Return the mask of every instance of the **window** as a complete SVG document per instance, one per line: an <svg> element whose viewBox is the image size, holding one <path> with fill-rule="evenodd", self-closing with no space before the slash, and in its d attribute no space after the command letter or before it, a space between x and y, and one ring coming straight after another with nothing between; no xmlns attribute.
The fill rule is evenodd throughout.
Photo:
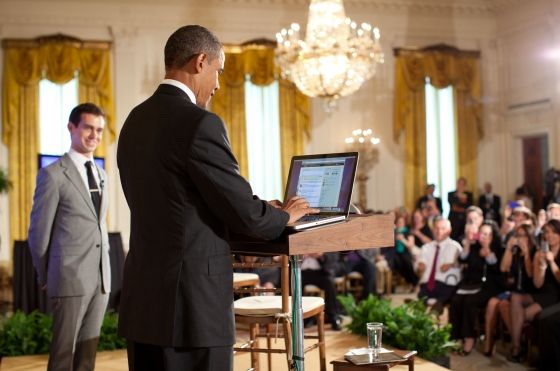
<svg viewBox="0 0 560 371"><path fill-rule="evenodd" d="M65 84L57 84L45 79L41 80L39 84L39 115L40 141L39 152L45 154L61 155L70 149L70 136L67 128L68 118L71 111L78 103L78 78L74 79Z"/></svg>
<svg viewBox="0 0 560 371"><path fill-rule="evenodd" d="M457 174L456 171L456 154L455 111L452 86L442 89L436 89L430 83L428 78L425 85L426 117L426 141L427 183L432 183L436 185L436 189L433 195L442 197L443 215L447 216L449 212L449 205L447 201L447 193L455 190Z"/></svg>
<svg viewBox="0 0 560 371"><path fill-rule="evenodd" d="M248 79L245 83L246 121L249 181L255 194L264 200L281 199L283 191L281 175L280 142L279 117L279 89L277 80L268 86L256 86Z"/></svg>

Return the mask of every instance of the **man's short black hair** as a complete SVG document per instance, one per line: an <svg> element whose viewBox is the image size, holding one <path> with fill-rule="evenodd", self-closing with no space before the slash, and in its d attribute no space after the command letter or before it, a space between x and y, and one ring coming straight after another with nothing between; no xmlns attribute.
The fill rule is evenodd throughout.
<svg viewBox="0 0 560 371"><path fill-rule="evenodd" d="M97 116L105 117L103 110L96 105L92 103L82 103L72 109L69 118L69 122L71 122L74 126L78 126L81 119L81 115L85 113L90 114Z"/></svg>
<svg viewBox="0 0 560 371"><path fill-rule="evenodd" d="M173 33L167 41L164 52L166 69L175 68L181 68L194 57L203 53L208 55L209 61L219 57L222 49L222 45L217 37L207 29L198 25L188 25L180 28Z"/></svg>

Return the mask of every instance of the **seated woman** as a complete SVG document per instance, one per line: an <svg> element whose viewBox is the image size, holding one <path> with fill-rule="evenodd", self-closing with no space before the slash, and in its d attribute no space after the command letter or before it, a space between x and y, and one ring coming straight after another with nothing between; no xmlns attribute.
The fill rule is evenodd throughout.
<svg viewBox="0 0 560 371"><path fill-rule="evenodd" d="M546 241L540 251L536 251L533 261L533 281L535 288L533 294L517 295L512 295L511 304L512 328L512 348L510 359L514 361L520 361L520 341L522 328L525 321L531 321L545 308L555 304L560 300L560 258L559 254L560 248L560 221L555 220L551 220L544 225L544 236Z"/></svg>
<svg viewBox="0 0 560 371"><path fill-rule="evenodd" d="M515 225L511 231L507 236L505 249L503 249L502 257L500 263L500 270L505 276L501 277L507 290L490 299L487 305L485 319L485 338L484 355L491 356L493 352L494 344L494 335L499 317L500 316L509 333L512 333L511 324L510 299L512 291L520 294L531 292L534 287L532 281L532 257L536 244L534 237L533 227L527 220L523 221L518 218ZM527 255L524 251L527 248L529 252Z"/></svg>
<svg viewBox="0 0 560 371"><path fill-rule="evenodd" d="M412 219L412 226L410 229L410 234L414 236L415 246L420 247L427 243L431 242L433 239L432 231L428 225L426 219L422 213L421 209L417 209L413 212Z"/></svg>
<svg viewBox="0 0 560 371"><path fill-rule="evenodd" d="M523 324L527 319L533 318L536 313L534 308L528 309L534 301L532 296L535 290L532 279L533 275L533 259L536 249L536 241L534 237L534 228L525 224L523 224L516 228L513 236L508 240L501 265L502 271L506 271L508 264L514 269L514 275L517 275L515 285L512 289L510 301L511 334L512 340L512 348L508 359L512 361L520 361L520 355L521 351L520 346L521 332Z"/></svg>
<svg viewBox="0 0 560 371"><path fill-rule="evenodd" d="M499 293L502 289L500 283L500 273L498 267L498 258L501 248L498 226L493 220L487 220L481 226L479 232L476 232L476 225L467 224L463 241L463 250L459 258L459 262L465 265L461 282L457 291L451 301L450 314L450 321L452 325L452 338L463 340L463 355L469 355L475 345L475 328L476 318L479 310L485 307L489 299Z"/></svg>
<svg viewBox="0 0 560 371"><path fill-rule="evenodd" d="M411 289L414 289L418 283L418 277L414 271L413 262L413 256L412 252L415 246L414 242L414 238L409 232L409 230L406 224L406 219L404 215L397 215L395 222L395 245L394 249L390 249L384 254L393 272L396 272L402 276L407 283L411 284Z"/></svg>

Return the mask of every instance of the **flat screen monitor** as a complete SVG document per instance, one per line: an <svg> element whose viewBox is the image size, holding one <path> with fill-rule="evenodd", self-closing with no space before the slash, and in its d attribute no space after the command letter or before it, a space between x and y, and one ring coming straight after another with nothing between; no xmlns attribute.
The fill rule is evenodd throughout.
<svg viewBox="0 0 560 371"><path fill-rule="evenodd" d="M39 154L38 157L38 165L39 169L40 169L47 166L51 164L57 160L61 157L61 155ZM97 165L98 166L104 169L105 159L100 157L94 157L94 160Z"/></svg>

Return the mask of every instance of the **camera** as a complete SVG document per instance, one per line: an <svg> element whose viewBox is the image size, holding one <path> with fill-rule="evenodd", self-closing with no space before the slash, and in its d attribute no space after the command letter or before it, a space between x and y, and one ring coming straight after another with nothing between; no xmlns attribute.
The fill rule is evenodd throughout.
<svg viewBox="0 0 560 371"><path fill-rule="evenodd" d="M512 253L513 255L517 255L518 254L520 250L520 246L518 245L513 245L512 248Z"/></svg>

